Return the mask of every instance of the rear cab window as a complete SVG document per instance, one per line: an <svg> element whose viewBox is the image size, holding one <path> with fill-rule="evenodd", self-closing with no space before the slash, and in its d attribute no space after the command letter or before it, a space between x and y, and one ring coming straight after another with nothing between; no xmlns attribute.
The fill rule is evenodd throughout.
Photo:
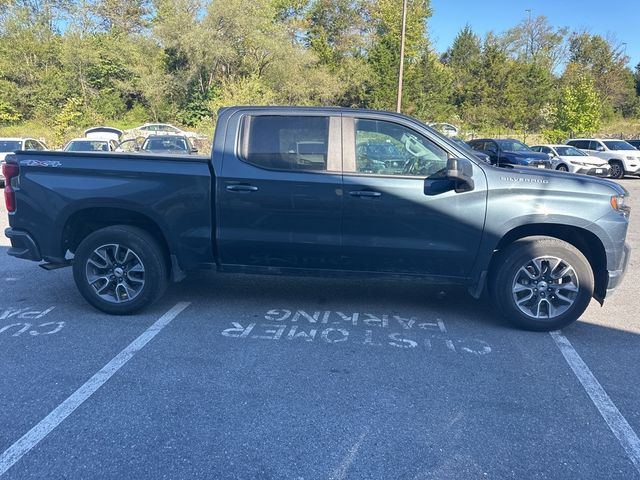
<svg viewBox="0 0 640 480"><path fill-rule="evenodd" d="M333 123L338 128L337 132L339 136L339 119L328 116L307 116L247 115L242 120L240 158L247 163L264 169L279 170L319 172L340 170L339 155L330 155L330 131L336 131L329 126Z"/></svg>

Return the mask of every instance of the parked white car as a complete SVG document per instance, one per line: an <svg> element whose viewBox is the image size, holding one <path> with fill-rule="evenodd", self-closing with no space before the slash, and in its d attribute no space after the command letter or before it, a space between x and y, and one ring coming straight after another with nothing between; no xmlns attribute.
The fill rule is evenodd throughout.
<svg viewBox="0 0 640 480"><path fill-rule="evenodd" d="M630 175L640 175L640 151L625 141L617 139L587 139L581 138L568 140L567 144L575 147L584 151L590 155L606 160L611 166L610 176L613 178L622 178L625 174Z"/></svg>
<svg viewBox="0 0 640 480"><path fill-rule="evenodd" d="M590 155L570 145L561 145L547 144L545 145L537 145L531 146L532 150L548 154L552 160L553 168L557 170L603 177L610 177L610 165L606 160Z"/></svg>
<svg viewBox="0 0 640 480"><path fill-rule="evenodd" d="M0 163L3 162L7 154L20 150L33 150L44 151L48 149L44 143L32 138L0 138ZM5 182L0 167L0 187L4 187Z"/></svg>

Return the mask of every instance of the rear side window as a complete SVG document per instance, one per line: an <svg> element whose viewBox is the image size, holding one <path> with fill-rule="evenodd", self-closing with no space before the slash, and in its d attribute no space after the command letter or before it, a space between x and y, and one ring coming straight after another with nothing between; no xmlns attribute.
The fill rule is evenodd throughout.
<svg viewBox="0 0 640 480"><path fill-rule="evenodd" d="M579 149L589 149L589 141L577 140L573 140L568 142L568 144L573 146Z"/></svg>
<svg viewBox="0 0 640 480"><path fill-rule="evenodd" d="M603 146L599 143L601 142L594 141L590 141L589 144L588 148L587 146L586 148L590 150L597 150L598 148Z"/></svg>
<svg viewBox="0 0 640 480"><path fill-rule="evenodd" d="M329 117L303 116L248 116L243 119L241 156L246 162L262 168L282 170L300 170L323 171L327 169L329 125Z"/></svg>

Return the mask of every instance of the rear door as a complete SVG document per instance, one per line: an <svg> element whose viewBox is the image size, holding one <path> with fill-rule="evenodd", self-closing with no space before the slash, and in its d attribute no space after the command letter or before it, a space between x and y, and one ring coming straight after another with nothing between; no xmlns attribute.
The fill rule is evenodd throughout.
<svg viewBox="0 0 640 480"><path fill-rule="evenodd" d="M344 210L343 232L344 254L344 268L348 270L395 273L421 274L442 277L464 277L468 275L476 257L484 226L487 193L485 174L477 165L473 165L474 190L456 194L452 184L444 175L448 158L452 156L451 147L425 129L420 132L418 126L402 124L388 118L362 114L357 117L343 116ZM391 145L405 165L399 170L396 162L381 163L364 155L369 150L362 145Z"/></svg>
<svg viewBox="0 0 640 480"><path fill-rule="evenodd" d="M306 114L297 112L290 115L268 113L262 110L243 110L229 119L221 169L217 173L217 236L220 262L224 265L277 268L336 269L340 267L342 206L341 145L341 132L340 117L318 112Z"/></svg>

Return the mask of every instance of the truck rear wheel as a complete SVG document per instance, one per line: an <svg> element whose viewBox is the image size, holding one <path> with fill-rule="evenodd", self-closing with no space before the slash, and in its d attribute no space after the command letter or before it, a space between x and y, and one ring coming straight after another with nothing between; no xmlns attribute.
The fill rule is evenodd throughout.
<svg viewBox="0 0 640 480"><path fill-rule="evenodd" d="M97 309L110 314L124 315L134 313L152 304L163 294L167 286L167 268L163 251L154 238L142 229L125 225L118 225L104 228L94 232L85 238L76 250L73 265L74 279L77 287L84 298Z"/></svg>
<svg viewBox="0 0 640 480"><path fill-rule="evenodd" d="M529 237L517 241L507 247L498 257L491 287L493 299L499 309L510 322L520 328L538 331L548 331L563 328L578 319L586 309L593 294L594 280L592 269L586 257L574 246L564 241L549 237Z"/></svg>

